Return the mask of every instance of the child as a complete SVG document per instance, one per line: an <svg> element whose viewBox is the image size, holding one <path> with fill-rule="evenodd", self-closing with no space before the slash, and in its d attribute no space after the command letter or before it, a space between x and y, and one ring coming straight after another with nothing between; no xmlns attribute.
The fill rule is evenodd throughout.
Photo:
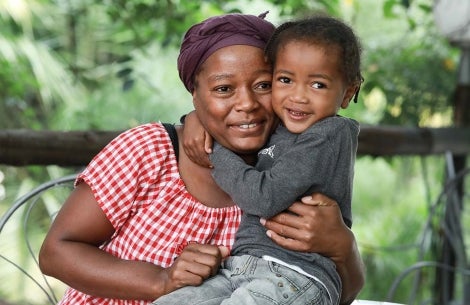
<svg viewBox="0 0 470 305"><path fill-rule="evenodd" d="M216 143L210 158L214 168L212 173L218 185L231 196L244 213L231 254L224 262L218 275L207 280L199 287L187 286L157 300L153 304L280 304L338 304L341 293L341 282L332 261L318 253L295 252L284 249L274 243L266 234L266 229L260 224L260 219L268 218L286 209L294 201L312 192L321 192L338 202L345 223L350 227L352 223L351 210L352 184L359 126L356 121L336 115L339 109L348 107L353 96L356 100L362 80L360 69L360 48L358 40L351 29L339 20L324 16L316 16L311 18L285 23L275 31L266 48L266 56L273 66L272 107L282 123L277 127L266 148L259 152L256 167L249 166L237 155ZM252 122L249 117L238 128L255 131L258 122Z"/></svg>

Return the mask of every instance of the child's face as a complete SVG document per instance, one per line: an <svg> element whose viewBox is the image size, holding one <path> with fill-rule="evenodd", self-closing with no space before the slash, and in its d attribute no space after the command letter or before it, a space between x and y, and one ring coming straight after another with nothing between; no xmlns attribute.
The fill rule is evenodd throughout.
<svg viewBox="0 0 470 305"><path fill-rule="evenodd" d="M300 133L316 122L326 117L335 115L339 109L347 107L356 90L355 86L347 84L340 70L340 60L336 49L307 43L299 41L292 41L279 50L274 69L272 89L272 100L273 108L288 130L294 133Z"/></svg>

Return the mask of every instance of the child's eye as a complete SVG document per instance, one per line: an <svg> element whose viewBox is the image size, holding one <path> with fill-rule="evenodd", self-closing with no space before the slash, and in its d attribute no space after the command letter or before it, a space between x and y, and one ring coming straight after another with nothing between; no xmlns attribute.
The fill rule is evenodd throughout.
<svg viewBox="0 0 470 305"><path fill-rule="evenodd" d="M291 79L287 77L279 77L278 80L279 82L284 83L290 83L291 81Z"/></svg>
<svg viewBox="0 0 470 305"><path fill-rule="evenodd" d="M319 89L327 87L322 83L318 82L314 82L313 84L312 82L312 87L316 89Z"/></svg>

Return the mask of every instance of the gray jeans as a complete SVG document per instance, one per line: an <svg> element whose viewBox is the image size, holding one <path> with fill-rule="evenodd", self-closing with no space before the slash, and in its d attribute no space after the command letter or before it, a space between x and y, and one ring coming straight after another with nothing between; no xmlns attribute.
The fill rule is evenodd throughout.
<svg viewBox="0 0 470 305"><path fill-rule="evenodd" d="M201 286L187 286L161 297L153 302L154 305L217 305L257 305L296 305L332 305L324 286L312 279L282 265L252 256L232 256L226 259L217 275L207 280Z"/></svg>

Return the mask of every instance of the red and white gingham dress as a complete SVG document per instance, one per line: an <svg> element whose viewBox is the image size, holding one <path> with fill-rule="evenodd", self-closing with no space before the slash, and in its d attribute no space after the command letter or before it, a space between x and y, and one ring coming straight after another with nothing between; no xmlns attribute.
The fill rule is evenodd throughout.
<svg viewBox="0 0 470 305"><path fill-rule="evenodd" d="M79 175L77 182L84 181L90 186L100 206L116 230L110 242L102 249L122 259L147 261L167 268L186 244L191 241L201 243L232 246L242 212L235 206L223 208L211 208L203 205L188 193L178 171L177 162L170 139L163 126L158 123L150 123L126 131L111 142L93 159L84 172ZM68 289L60 304L148 304L148 301L117 300L98 298L83 294L73 289Z"/></svg>

